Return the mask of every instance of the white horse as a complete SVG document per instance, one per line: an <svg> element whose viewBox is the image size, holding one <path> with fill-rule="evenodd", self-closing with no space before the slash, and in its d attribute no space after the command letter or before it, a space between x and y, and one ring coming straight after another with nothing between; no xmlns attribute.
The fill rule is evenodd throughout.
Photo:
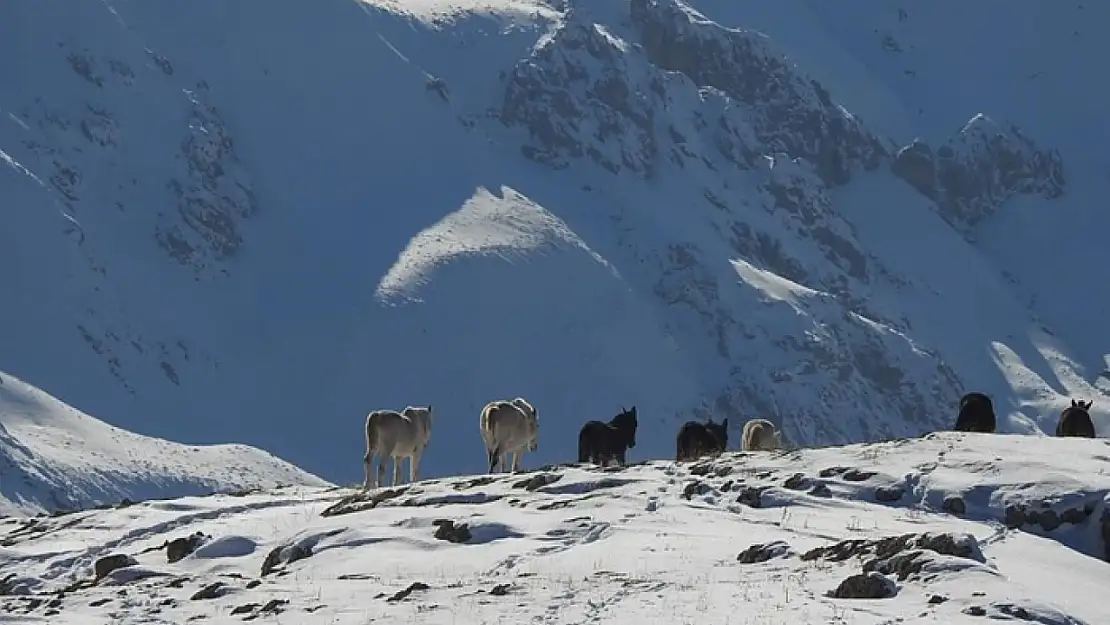
<svg viewBox="0 0 1110 625"><path fill-rule="evenodd" d="M780 435L774 424L765 419L751 419L746 422L742 430L741 451L777 450L783 447Z"/></svg>
<svg viewBox="0 0 1110 625"><path fill-rule="evenodd" d="M400 460L409 458L409 482L415 482L417 478L420 458L430 439L432 427L432 405L423 407L408 406L400 412L393 410L375 410L368 414L365 425L366 451L364 458L365 476L364 489L375 488L384 480L386 457L393 457L392 487L397 485ZM371 485L371 461L376 452L379 456L378 469Z"/></svg>
<svg viewBox="0 0 1110 625"><path fill-rule="evenodd" d="M500 465L500 470L504 470L506 457L509 453L513 454L511 469L514 472L519 470L520 457L525 449L532 451L536 451L539 427L537 413L534 407L522 398L518 397L508 401L498 399L489 403L481 410L479 427L487 454L489 473L493 473L495 466Z"/></svg>

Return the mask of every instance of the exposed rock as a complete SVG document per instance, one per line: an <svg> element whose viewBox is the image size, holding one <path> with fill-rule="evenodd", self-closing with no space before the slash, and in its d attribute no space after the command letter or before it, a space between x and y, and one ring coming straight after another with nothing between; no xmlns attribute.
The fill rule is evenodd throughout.
<svg viewBox="0 0 1110 625"><path fill-rule="evenodd" d="M299 544L293 544L291 545L280 545L272 549L267 556L264 561L261 568L261 576L264 577L274 572L280 567L286 566L296 561L310 557L313 555L311 547Z"/></svg>
<svg viewBox="0 0 1110 625"><path fill-rule="evenodd" d="M985 115L977 114L953 137L935 152L923 141L917 140L899 150L892 164L892 171L924 195L936 203L943 218L959 231L968 234L975 225L995 212L1005 201L1016 195L1036 195L1049 199L1061 196L1065 189L1064 168L1060 154L1055 150L1044 150L1038 147L1013 124L997 124Z"/></svg>
<svg viewBox="0 0 1110 625"><path fill-rule="evenodd" d="M383 502L397 497L410 491L409 485L392 489L384 489L377 492L359 491L345 497L321 512L321 516L326 517L336 516L364 511L375 508Z"/></svg>
<svg viewBox="0 0 1110 625"><path fill-rule="evenodd" d="M884 486L875 488L874 495L876 501L888 503L895 502L901 500L905 493L904 487L886 487Z"/></svg>
<svg viewBox="0 0 1110 625"><path fill-rule="evenodd" d="M735 502L746 505L753 508L762 508L762 494L768 487L758 487L744 486L741 491Z"/></svg>
<svg viewBox="0 0 1110 625"><path fill-rule="evenodd" d="M818 497L831 497L832 495L831 489L824 483L816 483L808 492L808 494Z"/></svg>
<svg viewBox="0 0 1110 625"><path fill-rule="evenodd" d="M415 591L423 591L431 589L427 584L418 581L416 582L412 582L409 586L387 598L386 601L391 602L401 601L405 599Z"/></svg>
<svg viewBox="0 0 1110 625"><path fill-rule="evenodd" d="M709 462L699 462L690 466L688 470L691 476L704 476L710 474L713 470L713 464Z"/></svg>
<svg viewBox="0 0 1110 625"><path fill-rule="evenodd" d="M1083 504L1070 506L1059 511L1049 506L1048 502L1042 502L1039 508L1026 503L1010 504L1005 506L1003 521L1006 526L1011 529L1016 529L1026 526L1039 526L1042 530L1051 532L1057 529L1064 523L1077 524L1085 522L1093 513L1096 507L1094 502L1088 497L1083 499Z"/></svg>
<svg viewBox="0 0 1110 625"><path fill-rule="evenodd" d="M737 556L738 563L759 563L767 561L774 558L783 557L792 554L793 551L788 544L783 541L775 541L768 543L751 545Z"/></svg>
<svg viewBox="0 0 1110 625"><path fill-rule="evenodd" d="M452 487L456 490L463 490L471 488L485 486L498 481L498 477L488 476L480 476L475 478L454 483Z"/></svg>
<svg viewBox="0 0 1110 625"><path fill-rule="evenodd" d="M964 500L958 496L946 496L942 502L942 506L945 512L956 515L963 515L966 511L966 506Z"/></svg>
<svg viewBox="0 0 1110 625"><path fill-rule="evenodd" d="M865 559L862 567L864 571L885 574L894 574L901 581L919 573L932 558L927 552L964 559L981 564L984 560L974 536L967 534L955 535L948 533L922 533L898 535L877 540L854 539L842 541L827 547L819 547L802 554L801 559L805 561L823 559L839 562L855 557Z"/></svg>
<svg viewBox="0 0 1110 625"><path fill-rule="evenodd" d="M464 543L470 540L472 537L468 524L463 523L457 524L449 519L436 519L433 523L437 528L434 534L435 539L443 540L454 543Z"/></svg>
<svg viewBox="0 0 1110 625"><path fill-rule="evenodd" d="M218 112L203 100L207 90L203 84L196 89L184 91L192 104L190 118L185 126L190 133L180 145L186 168L185 175L168 180L166 185L176 205L176 215L160 214L155 238L165 252L176 261L199 270L216 261L221 261L237 254L243 242L239 221L253 216L258 209L249 177L238 159L231 136Z"/></svg>
<svg viewBox="0 0 1110 625"><path fill-rule="evenodd" d="M205 600L218 598L226 594L231 589L227 585L220 581L216 581L205 586L191 596L191 600Z"/></svg>
<svg viewBox="0 0 1110 625"><path fill-rule="evenodd" d="M756 140L763 144L781 146L782 150L813 163L819 176L828 184L843 184L849 180L851 168L858 165L871 170L888 154L880 142L833 102L828 91L815 80L803 75L767 43L767 39L756 32L733 28L726 29L706 19L692 8L671 0L631 0L630 10L633 26L638 30L644 51L651 63L666 70L682 73L696 85L718 89L745 106Z"/></svg>
<svg viewBox="0 0 1110 625"><path fill-rule="evenodd" d="M185 537L176 538L170 541L166 545L166 552L168 563L174 563L179 561L192 553L200 546L212 537L198 531L193 534Z"/></svg>
<svg viewBox="0 0 1110 625"><path fill-rule="evenodd" d="M808 486L810 481L804 474L799 472L786 479L783 485L785 488L793 490L803 490Z"/></svg>
<svg viewBox="0 0 1110 625"><path fill-rule="evenodd" d="M695 480L685 485L682 497L688 500L697 495L703 495L714 491L713 487L706 483L699 480Z"/></svg>
<svg viewBox="0 0 1110 625"><path fill-rule="evenodd" d="M845 481L858 482L869 480L877 474L875 471L864 471L852 468L842 473L840 477Z"/></svg>
<svg viewBox="0 0 1110 625"><path fill-rule="evenodd" d="M848 576L830 595L835 598L856 599L880 599L892 597L897 594L897 587L895 583L876 571Z"/></svg>
<svg viewBox="0 0 1110 625"><path fill-rule="evenodd" d="M522 488L530 491L534 491L539 488L558 482L562 478L562 474L542 472L531 476L513 484L513 488Z"/></svg>
<svg viewBox="0 0 1110 625"><path fill-rule="evenodd" d="M134 558L126 554L113 554L97 559L94 563L94 576L95 580L99 580L118 569L139 564Z"/></svg>
<svg viewBox="0 0 1110 625"><path fill-rule="evenodd" d="M252 612L261 606L261 604L252 602L233 607L229 614L233 615L246 614Z"/></svg>

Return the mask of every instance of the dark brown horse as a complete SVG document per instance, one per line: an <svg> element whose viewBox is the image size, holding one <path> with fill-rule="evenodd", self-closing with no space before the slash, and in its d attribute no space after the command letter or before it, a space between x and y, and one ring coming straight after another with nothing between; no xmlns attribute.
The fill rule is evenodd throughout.
<svg viewBox="0 0 1110 625"><path fill-rule="evenodd" d="M711 418L705 423L690 421L684 423L679 430L676 439L677 454L676 461L693 460L703 456L715 454L723 452L727 446L727 417L721 423L715 423Z"/></svg>
<svg viewBox="0 0 1110 625"><path fill-rule="evenodd" d="M959 404L959 412L954 429L958 431L992 433L996 430L996 418L991 399L985 394L978 392L969 392L962 397Z"/></svg>
<svg viewBox="0 0 1110 625"><path fill-rule="evenodd" d="M620 465L626 464L626 450L635 447L635 436L638 425L636 408L634 404L630 409L624 409L607 423L596 420L587 421L580 430L578 445L578 462L590 462L604 466L615 459Z"/></svg>
<svg viewBox="0 0 1110 625"><path fill-rule="evenodd" d="M1059 416L1056 432L1056 437L1079 437L1094 438L1096 435L1093 423L1088 411L1093 403L1089 400L1085 403L1081 400L1077 402L1073 399L1070 406L1064 409Z"/></svg>

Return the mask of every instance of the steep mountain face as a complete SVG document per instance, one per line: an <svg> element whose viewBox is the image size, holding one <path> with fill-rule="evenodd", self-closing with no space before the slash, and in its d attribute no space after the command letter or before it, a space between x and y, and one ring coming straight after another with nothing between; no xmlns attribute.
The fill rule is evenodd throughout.
<svg viewBox="0 0 1110 625"><path fill-rule="evenodd" d="M636 403L643 423L637 455L671 455L676 426L694 417L728 417L736 437L745 418L770 417L797 444L838 443L917 434L950 426L959 394L973 388L994 394L1005 431L1049 430L1070 396L1096 397L1105 363L1104 301L1090 292L1074 301L1105 216L1090 205L1110 181L1088 150L1110 127L1083 109L1083 86L1055 76L1053 99L996 99L1005 89L926 46L970 46L974 24L942 38L944 6L889 14L858 8L842 15L799 0L771 9L709 1L641 0L488 6L392 5L333 0L308 6L280 3L264 16L218 2L77 6L59 1L2 9L0 51L25 61L0 68L9 91L0 128L0 191L8 220L0 241L12 305L0 309L6 367L74 404L126 428L185 441L239 440L259 445L333 480L359 476L362 422L368 409L432 403L437 416L426 474L479 470L483 461L476 414L489 399L523 394L539 407L543 434L534 462L570 459L579 424ZM1028 58L1012 50L982 62L1012 78ZM1083 227L1056 253L1029 251L1070 224ZM1093 18L1060 11L1047 22L1081 28ZM1080 131L1045 115L1045 111L1090 124ZM1007 11L1030 20L1039 9L1023 5ZM934 100L918 91L961 93ZM901 74L884 56L898 50ZM900 82L912 72L927 88Z"/></svg>

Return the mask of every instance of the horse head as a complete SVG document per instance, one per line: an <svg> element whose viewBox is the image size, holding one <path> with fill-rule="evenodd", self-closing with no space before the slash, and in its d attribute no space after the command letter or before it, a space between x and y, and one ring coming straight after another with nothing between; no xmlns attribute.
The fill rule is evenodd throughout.
<svg viewBox="0 0 1110 625"><path fill-rule="evenodd" d="M635 435L638 424L636 406L632 405L628 410L621 406L621 412L612 419L611 423L622 435L623 440L628 448L634 448L636 444Z"/></svg>
<svg viewBox="0 0 1110 625"><path fill-rule="evenodd" d="M719 423L714 423L711 417L705 425L706 429L716 438L719 440L722 449L727 448L727 427L728 419L727 417Z"/></svg>

